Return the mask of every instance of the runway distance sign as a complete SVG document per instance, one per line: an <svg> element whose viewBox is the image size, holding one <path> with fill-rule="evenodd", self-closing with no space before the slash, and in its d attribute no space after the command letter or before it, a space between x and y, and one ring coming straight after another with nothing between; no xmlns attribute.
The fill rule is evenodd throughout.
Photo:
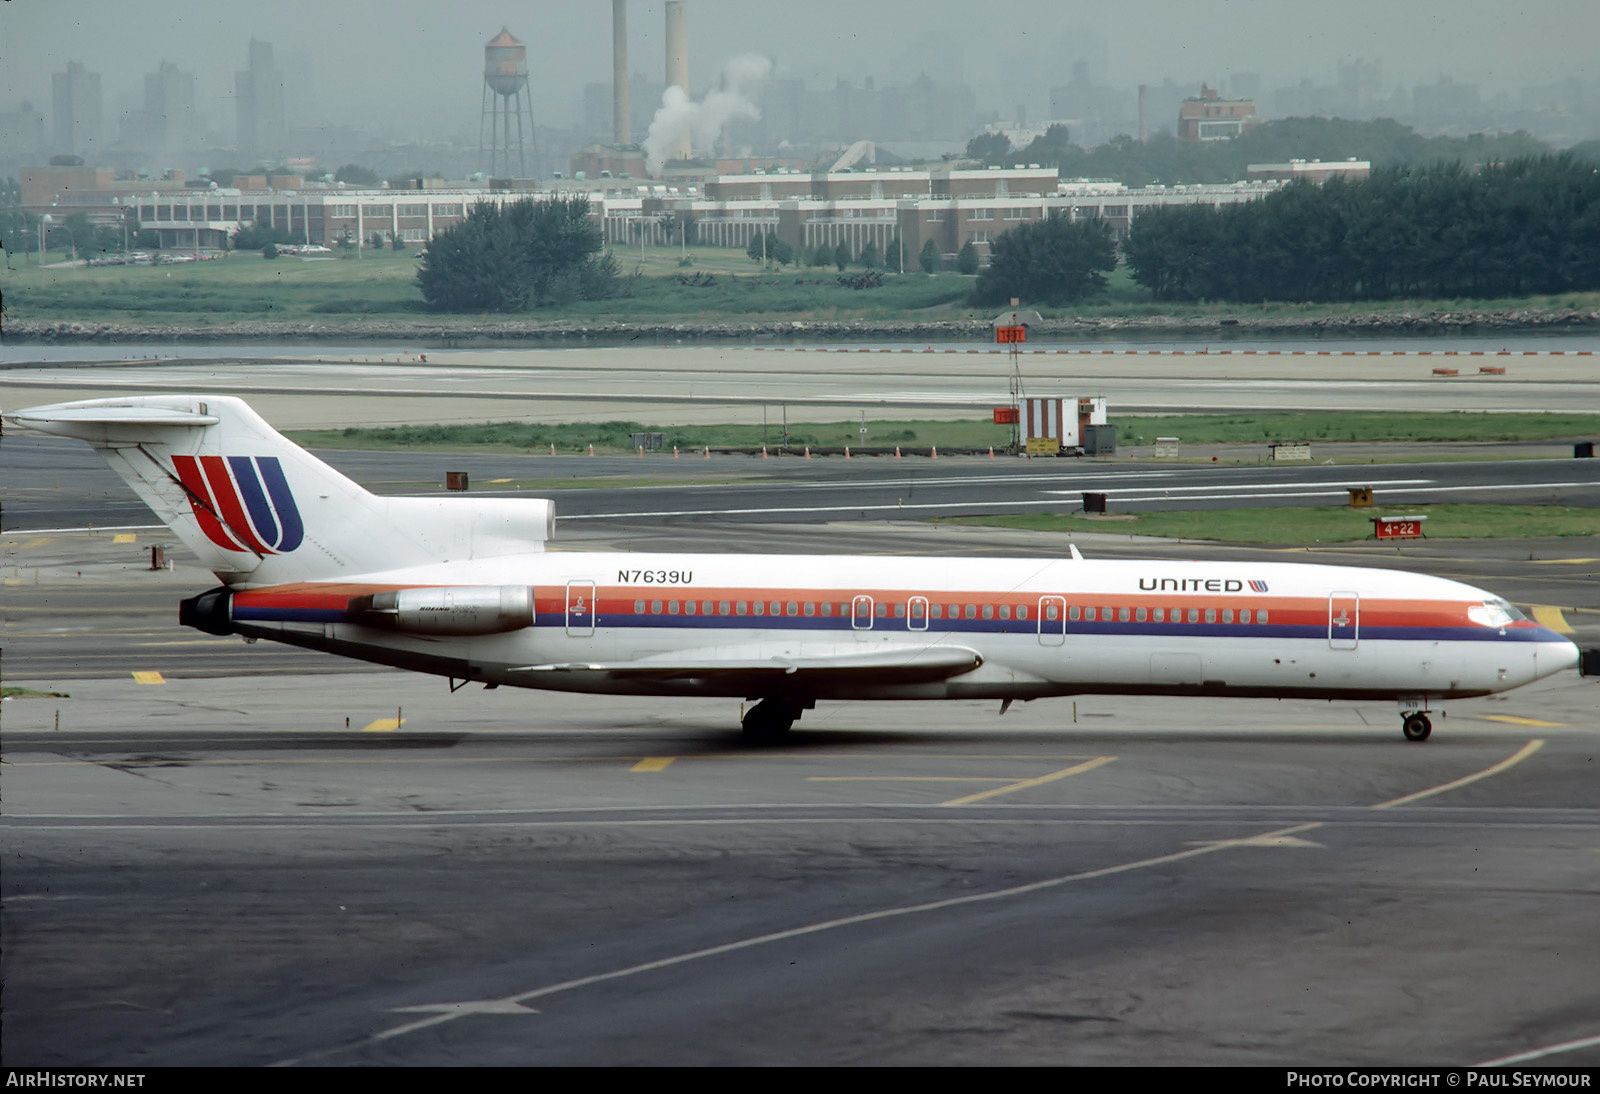
<svg viewBox="0 0 1600 1094"><path fill-rule="evenodd" d="M1402 516L1379 516L1368 518L1374 524L1374 535L1377 540L1394 539L1419 538L1425 536L1421 525L1428 519L1426 515L1406 515Z"/></svg>

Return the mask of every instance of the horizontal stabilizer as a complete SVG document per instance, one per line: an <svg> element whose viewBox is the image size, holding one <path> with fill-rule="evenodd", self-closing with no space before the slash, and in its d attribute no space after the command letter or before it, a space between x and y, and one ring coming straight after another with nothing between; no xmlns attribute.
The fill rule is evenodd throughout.
<svg viewBox="0 0 1600 1094"><path fill-rule="evenodd" d="M132 442L147 439L147 431L152 428L202 428L218 424L218 416L186 408L146 405L117 405L108 400L97 400L84 403L40 407L11 413L6 416L13 424L44 432L101 443Z"/></svg>

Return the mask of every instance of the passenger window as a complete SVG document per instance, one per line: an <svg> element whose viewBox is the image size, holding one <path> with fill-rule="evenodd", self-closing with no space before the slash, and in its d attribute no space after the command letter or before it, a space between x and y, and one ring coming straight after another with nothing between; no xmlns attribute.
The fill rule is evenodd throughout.
<svg viewBox="0 0 1600 1094"><path fill-rule="evenodd" d="M1153 609L1153 621L1157 623L1161 623L1165 622L1165 609L1158 607Z"/></svg>
<svg viewBox="0 0 1600 1094"><path fill-rule="evenodd" d="M634 610L635 614L643 614L645 610L645 602L642 600L636 600L634 604Z"/></svg>
<svg viewBox="0 0 1600 1094"><path fill-rule="evenodd" d="M1127 622L1130 618L1130 611L1127 607L1118 608L1118 619L1122 622Z"/></svg>
<svg viewBox="0 0 1600 1094"><path fill-rule="evenodd" d="M708 615L714 614L714 605L712 601L707 600L702 602L700 608L701 614Z"/></svg>
<svg viewBox="0 0 1600 1094"><path fill-rule="evenodd" d="M816 603L808 601L804 603L804 614L809 617L815 616L816 612Z"/></svg>
<svg viewBox="0 0 1600 1094"><path fill-rule="evenodd" d="M752 614L756 616L763 616L765 613L765 603L761 601L754 601L752 604Z"/></svg>
<svg viewBox="0 0 1600 1094"><path fill-rule="evenodd" d="M947 609L949 619L960 619L960 605L950 604Z"/></svg>
<svg viewBox="0 0 1600 1094"><path fill-rule="evenodd" d="M1213 608L1207 608L1205 611L1205 623L1215 623L1217 620L1217 611Z"/></svg>
<svg viewBox="0 0 1600 1094"><path fill-rule="evenodd" d="M770 614L774 616L780 615L782 611L782 606L781 602L775 600L770 603Z"/></svg>
<svg viewBox="0 0 1600 1094"><path fill-rule="evenodd" d="M1078 621L1082 614L1079 605L1072 605L1069 609L1068 615L1070 620L1074 621ZM1054 614L1051 613L1050 618L1055 618ZM1052 613L1054 609L1052 608Z"/></svg>
<svg viewBox="0 0 1600 1094"><path fill-rule="evenodd" d="M1016 618L1019 620L1026 620L1028 617L1028 610L1026 606L1019 606L1017 609L1017 614Z"/></svg>
<svg viewBox="0 0 1600 1094"><path fill-rule="evenodd" d="M986 604L982 606L982 618L987 619L994 619L994 606L991 604Z"/></svg>
<svg viewBox="0 0 1600 1094"><path fill-rule="evenodd" d="M933 619L941 619L943 616L943 610L941 605L933 604L930 608L930 617Z"/></svg>
<svg viewBox="0 0 1600 1094"><path fill-rule="evenodd" d="M1187 609L1187 622L1192 623L1198 622L1198 610L1194 608Z"/></svg>
<svg viewBox="0 0 1600 1094"><path fill-rule="evenodd" d="M1011 606L1003 603L999 608L999 617L1003 620L1009 620L1011 616Z"/></svg>
<svg viewBox="0 0 1600 1094"><path fill-rule="evenodd" d="M798 602L791 601L786 604L786 614L791 617L799 615L799 607Z"/></svg>
<svg viewBox="0 0 1600 1094"><path fill-rule="evenodd" d="M1257 624L1264 625L1268 623L1268 613L1266 609L1257 610Z"/></svg>
<svg viewBox="0 0 1600 1094"><path fill-rule="evenodd" d="M662 602L659 600L653 600L651 603L651 614L660 614L662 610Z"/></svg>
<svg viewBox="0 0 1600 1094"><path fill-rule="evenodd" d="M1249 624L1251 621L1251 611L1248 609L1244 609L1240 611L1239 619L1242 624Z"/></svg>
<svg viewBox="0 0 1600 1094"><path fill-rule="evenodd" d="M902 603L896 603L894 606L894 614L896 618L905 618L906 612L905 605Z"/></svg>
<svg viewBox="0 0 1600 1094"><path fill-rule="evenodd" d="M690 615L696 614L697 607L696 602L690 600L684 602L684 610L685 614Z"/></svg>
<svg viewBox="0 0 1600 1094"><path fill-rule="evenodd" d="M1084 619L1087 621L1096 621L1097 617L1097 610L1094 606L1085 607L1084 614Z"/></svg>
<svg viewBox="0 0 1600 1094"><path fill-rule="evenodd" d="M970 604L964 605L964 618L969 619L973 619L977 618L977 609L976 605Z"/></svg>
<svg viewBox="0 0 1600 1094"><path fill-rule="evenodd" d="M1136 621L1142 623L1147 621L1147 608L1141 607L1136 610Z"/></svg>
<svg viewBox="0 0 1600 1094"><path fill-rule="evenodd" d="M744 601L738 601L736 607L736 611L737 615L742 616L746 615L748 611L748 604Z"/></svg>
<svg viewBox="0 0 1600 1094"><path fill-rule="evenodd" d="M730 601L719 601L718 614L722 615L726 615L730 614Z"/></svg>
<svg viewBox="0 0 1600 1094"><path fill-rule="evenodd" d="M1054 602L1045 604L1044 611L1044 615L1047 620L1055 620L1059 618L1058 609ZM1076 611L1076 607L1072 610Z"/></svg>
<svg viewBox="0 0 1600 1094"><path fill-rule="evenodd" d="M1225 623L1233 623L1234 619L1234 613L1232 609L1223 609L1222 614L1222 621Z"/></svg>
<svg viewBox="0 0 1600 1094"><path fill-rule="evenodd" d="M667 609L669 614L675 615L679 614L679 601L675 600L668 601Z"/></svg>
<svg viewBox="0 0 1600 1094"><path fill-rule="evenodd" d="M875 613L878 618L887 618L889 614L889 606L887 602L878 601L875 606L877 608Z"/></svg>
<svg viewBox="0 0 1600 1094"><path fill-rule="evenodd" d="M832 617L832 602L821 602L821 615L824 617Z"/></svg>

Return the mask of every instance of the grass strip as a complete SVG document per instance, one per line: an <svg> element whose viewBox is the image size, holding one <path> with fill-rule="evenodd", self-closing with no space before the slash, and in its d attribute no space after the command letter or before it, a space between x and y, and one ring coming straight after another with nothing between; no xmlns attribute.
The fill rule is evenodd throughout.
<svg viewBox="0 0 1600 1094"><path fill-rule="evenodd" d="M1071 532L1121 534L1248 544L1294 545L1359 541L1372 538L1372 515L1427 515L1424 527L1428 539L1471 539L1600 536L1600 510L1579 507L1448 504L1398 507L1353 508L1345 506L1256 508L1176 511L1090 516L1081 513L1001 515L955 518L940 522L1065 533Z"/></svg>
<svg viewBox="0 0 1600 1094"><path fill-rule="evenodd" d="M1331 411L1231 414L1223 415L1207 414L1116 418L1119 445L1150 445L1160 436L1177 436L1181 443L1222 444L1289 442L1504 442L1594 437L1600 434L1600 415L1561 413L1413 412L1352 412Z"/></svg>
<svg viewBox="0 0 1600 1094"><path fill-rule="evenodd" d="M404 250L350 251L308 260L289 255L269 262L254 252L234 252L222 260L153 267L43 267L23 254L0 270L7 320L139 321L210 326L236 319L327 321L413 317L466 328L490 320L690 321L737 322L753 319L874 320L989 319L996 309L969 302L975 278L954 273L886 273L883 285L862 291L839 285L834 267L764 270L734 249L690 248L685 267L678 247L614 249L623 273L621 295L607 301L563 302L513 315L447 315L426 311L414 279L418 263L410 244ZM1305 304L1176 303L1156 300L1123 266L1109 274L1104 292L1073 306L1039 308L1045 318L1334 318L1527 309L1585 311L1600 306L1600 293L1584 292L1490 300L1406 300ZM52 252L47 262L63 261L64 252Z"/></svg>

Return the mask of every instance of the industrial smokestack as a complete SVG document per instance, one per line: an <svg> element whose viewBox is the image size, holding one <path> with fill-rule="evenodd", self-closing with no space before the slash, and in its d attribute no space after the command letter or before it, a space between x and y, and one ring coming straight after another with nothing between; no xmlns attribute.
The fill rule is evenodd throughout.
<svg viewBox="0 0 1600 1094"><path fill-rule="evenodd" d="M689 93L689 75L686 12L683 0L667 0L665 4L666 76L667 87L678 87L687 101ZM671 159L688 159L692 153L689 130L684 129L672 145L669 154Z"/></svg>
<svg viewBox="0 0 1600 1094"><path fill-rule="evenodd" d="M631 129L627 53L626 0L613 0L613 70L614 142L620 146L630 143Z"/></svg>

